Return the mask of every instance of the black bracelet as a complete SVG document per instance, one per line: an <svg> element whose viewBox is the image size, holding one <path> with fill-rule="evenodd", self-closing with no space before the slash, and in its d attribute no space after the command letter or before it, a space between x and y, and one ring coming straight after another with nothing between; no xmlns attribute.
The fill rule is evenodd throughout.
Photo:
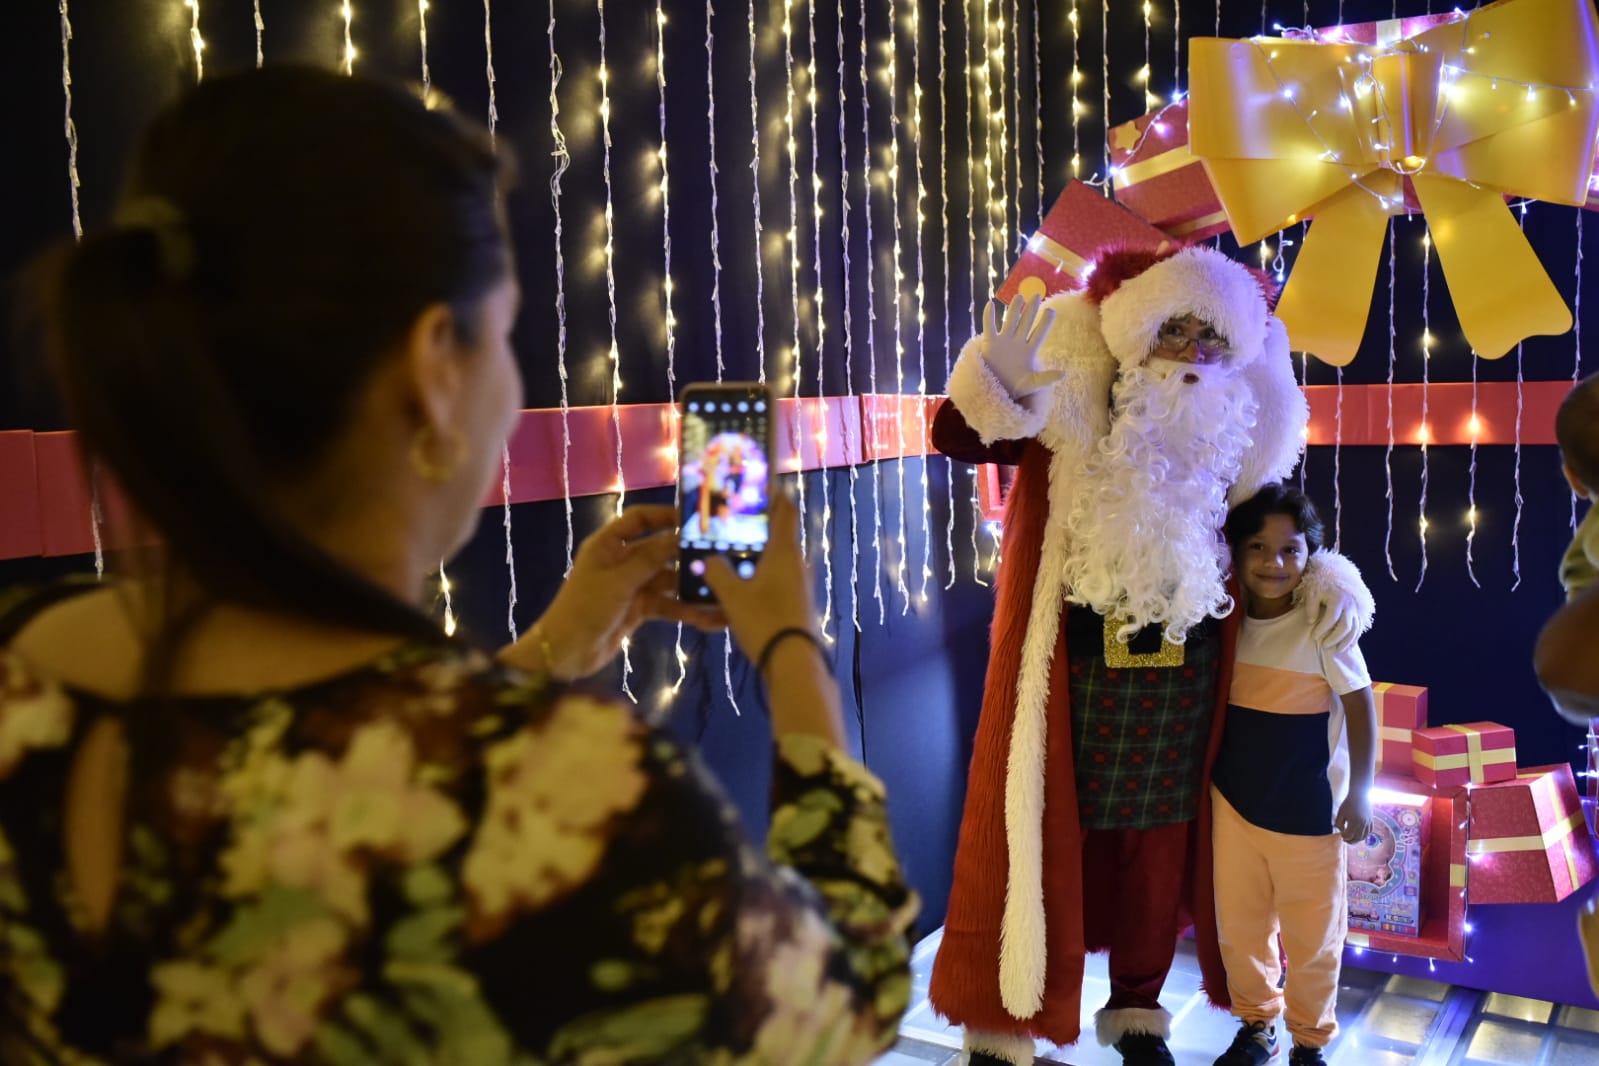
<svg viewBox="0 0 1599 1066"><path fill-rule="evenodd" d="M779 630L768 639L757 660L757 673L764 678L769 661L779 644L789 637L799 637L810 643L825 661L826 654L818 637L807 627L793 626Z"/></svg>

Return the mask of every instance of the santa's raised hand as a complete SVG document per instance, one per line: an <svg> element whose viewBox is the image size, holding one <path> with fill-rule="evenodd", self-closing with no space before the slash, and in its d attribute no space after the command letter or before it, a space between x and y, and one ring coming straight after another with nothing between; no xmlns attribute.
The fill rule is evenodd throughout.
<svg viewBox="0 0 1599 1066"><path fill-rule="evenodd" d="M1055 311L1049 308L1040 314L1041 298L1016 296L1000 316L1002 304L997 300L988 301L981 338L981 358L1012 399L1019 401L1043 390L1064 376L1061 370L1041 370L1038 361L1039 351L1055 320Z"/></svg>

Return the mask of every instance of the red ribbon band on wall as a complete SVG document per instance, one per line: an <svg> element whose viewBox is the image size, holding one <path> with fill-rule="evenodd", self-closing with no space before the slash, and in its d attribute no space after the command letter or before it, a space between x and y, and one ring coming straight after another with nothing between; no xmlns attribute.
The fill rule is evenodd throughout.
<svg viewBox="0 0 1599 1066"><path fill-rule="evenodd" d="M512 504L608 493L618 490L614 414L620 422L623 462L621 480L630 491L671 485L675 477L677 411L672 403L570 408L564 422L560 409L526 409L509 442ZM0 431L0 559L79 554L94 550L90 503L73 432ZM775 434L776 468L782 473L840 467L930 453L927 431L941 396L875 394L870 396L780 399ZM1517 384L1484 382L1477 387L1475 432L1472 423L1472 385L1452 383L1427 386L1427 444L1509 444L1516 439ZM1389 442L1387 385L1343 386L1342 446L1385 445ZM1552 445L1554 415L1571 381L1525 382L1521 390L1521 444ZM1393 442L1414 447L1423 440L1422 385L1393 385ZM1309 386L1311 446L1335 442L1339 388L1335 386ZM563 486L561 455L565 432L571 436L567 485ZM498 479L483 506L500 506L505 502ZM114 492L107 492L104 504L112 513L121 505ZM997 506L984 506L985 517L998 518ZM980 488L998 479L983 477Z"/></svg>

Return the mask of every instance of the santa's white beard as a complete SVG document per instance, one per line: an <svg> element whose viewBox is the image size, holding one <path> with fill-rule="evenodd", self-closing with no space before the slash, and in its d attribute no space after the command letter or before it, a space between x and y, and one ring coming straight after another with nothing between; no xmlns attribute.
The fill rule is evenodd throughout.
<svg viewBox="0 0 1599 1066"><path fill-rule="evenodd" d="M1167 639L1178 643L1207 616L1224 617L1233 607L1224 585L1231 563L1221 531L1227 513L1227 490L1237 478L1244 449L1250 445L1257 406L1244 380L1222 367L1179 368L1166 377L1146 367L1124 371L1114 387L1112 427L1075 471L1068 523L1069 542L1065 571L1069 599L1107 615L1126 616L1123 640L1147 624L1162 623Z"/></svg>

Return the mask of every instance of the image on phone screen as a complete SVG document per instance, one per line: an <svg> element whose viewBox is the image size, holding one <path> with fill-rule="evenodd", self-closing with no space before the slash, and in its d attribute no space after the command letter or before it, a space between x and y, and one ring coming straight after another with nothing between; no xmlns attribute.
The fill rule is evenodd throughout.
<svg viewBox="0 0 1599 1066"><path fill-rule="evenodd" d="M765 392L759 389L718 389L690 390L685 396L682 413L680 455L680 598L705 603L713 598L703 579L707 557L723 554L740 577L750 577L768 538L771 475L768 452L770 410Z"/></svg>

